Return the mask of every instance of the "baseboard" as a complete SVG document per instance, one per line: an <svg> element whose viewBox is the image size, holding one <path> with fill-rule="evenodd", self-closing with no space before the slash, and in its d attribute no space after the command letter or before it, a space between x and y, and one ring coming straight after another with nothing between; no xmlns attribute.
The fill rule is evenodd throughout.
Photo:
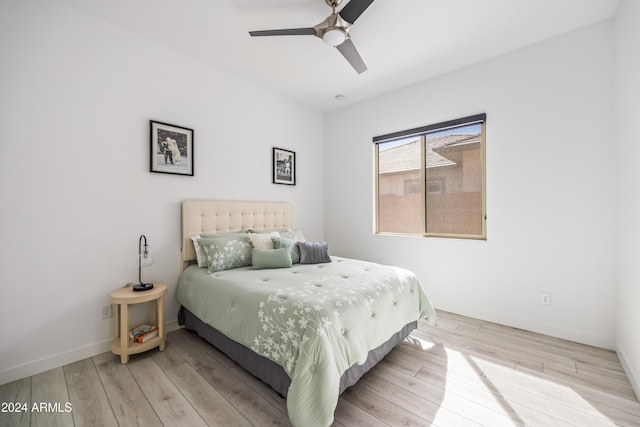
<svg viewBox="0 0 640 427"><path fill-rule="evenodd" d="M26 363L0 371L0 385L24 378L53 369L110 351L112 339L108 339L100 342L85 346L72 349L65 352L56 354L37 360ZM165 324L167 333L181 328L176 319Z"/></svg>
<svg viewBox="0 0 640 427"><path fill-rule="evenodd" d="M640 399L640 382L638 378L633 371L627 361L623 351L616 344L616 352L626 374L632 387L635 392L637 399Z"/></svg>
<svg viewBox="0 0 640 427"><path fill-rule="evenodd" d="M610 350L615 350L615 341L610 337L591 334L585 331L562 328L556 326L527 319L508 316L493 312L487 312L480 308L469 309L468 307L459 307L454 305L440 304L437 309L495 323L567 340Z"/></svg>

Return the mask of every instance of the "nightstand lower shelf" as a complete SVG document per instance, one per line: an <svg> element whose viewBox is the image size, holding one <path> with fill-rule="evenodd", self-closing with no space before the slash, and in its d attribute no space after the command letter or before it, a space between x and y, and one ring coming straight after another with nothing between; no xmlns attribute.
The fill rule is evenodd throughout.
<svg viewBox="0 0 640 427"><path fill-rule="evenodd" d="M140 353L151 349L161 345L163 340L158 336L157 336L150 339L144 343L128 342L126 350L124 353L128 355ZM121 341L119 337L113 339L111 346L111 350L114 354L119 355L123 354L121 345Z"/></svg>

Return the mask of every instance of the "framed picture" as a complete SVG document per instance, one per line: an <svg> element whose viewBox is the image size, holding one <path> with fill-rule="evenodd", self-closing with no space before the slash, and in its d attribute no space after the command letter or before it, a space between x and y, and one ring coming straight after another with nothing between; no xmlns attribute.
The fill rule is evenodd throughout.
<svg viewBox="0 0 640 427"><path fill-rule="evenodd" d="M150 172L185 175L194 176L194 133L193 129L150 120Z"/></svg>
<svg viewBox="0 0 640 427"><path fill-rule="evenodd" d="M273 147L273 183L277 184L296 185L296 167L295 152Z"/></svg>

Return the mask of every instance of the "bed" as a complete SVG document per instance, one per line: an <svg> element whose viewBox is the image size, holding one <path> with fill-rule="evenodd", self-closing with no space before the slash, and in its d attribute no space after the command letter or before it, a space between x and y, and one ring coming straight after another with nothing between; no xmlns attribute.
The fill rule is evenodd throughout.
<svg viewBox="0 0 640 427"><path fill-rule="evenodd" d="M285 202L257 202L202 200L185 200L182 204L182 258L183 268L178 287L177 298L181 305L179 320L186 328L193 330L249 372L269 385L286 399L289 418L294 426L331 426L339 394L354 383L417 327L418 318L435 323L435 312L414 274L404 269L335 256L317 263L296 263L287 268L260 268L255 255L291 255L293 251L277 249L254 250L253 264L238 266L213 268L213 255L208 269L198 266L193 236L210 236L222 251L220 241L227 238L235 244L246 241L242 234L248 231L259 234L274 230L295 240L304 240L301 232L293 231L292 206Z"/></svg>

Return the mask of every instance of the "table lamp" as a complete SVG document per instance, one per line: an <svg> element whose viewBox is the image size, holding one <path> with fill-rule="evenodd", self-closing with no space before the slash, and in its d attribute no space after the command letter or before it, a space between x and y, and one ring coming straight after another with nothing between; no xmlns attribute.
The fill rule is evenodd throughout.
<svg viewBox="0 0 640 427"><path fill-rule="evenodd" d="M153 289L153 283L143 283L141 276L142 267L147 267L153 265L153 258L149 254L147 240L145 235L141 235L139 241L139 252L138 256L139 266L139 284L133 285L133 291L139 292L148 290Z"/></svg>

